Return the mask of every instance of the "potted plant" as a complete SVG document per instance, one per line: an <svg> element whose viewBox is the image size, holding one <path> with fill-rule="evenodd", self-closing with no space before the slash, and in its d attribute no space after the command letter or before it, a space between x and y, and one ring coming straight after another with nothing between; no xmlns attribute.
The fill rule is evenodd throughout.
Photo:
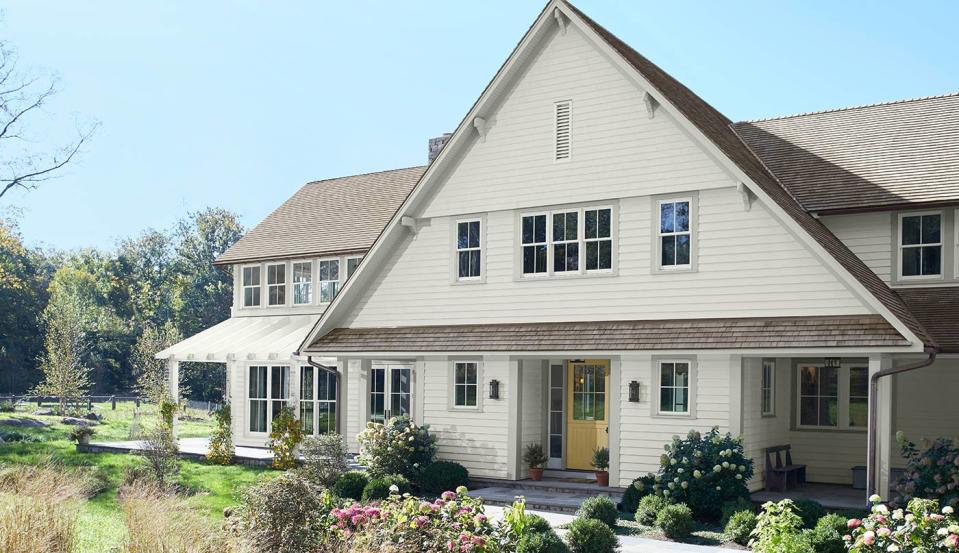
<svg viewBox="0 0 959 553"><path fill-rule="evenodd" d="M532 443L527 445L523 456L523 460L528 466L530 478L534 481L540 481L543 475L544 467L548 460L548 458L544 451L542 446L538 443Z"/></svg>
<svg viewBox="0 0 959 553"><path fill-rule="evenodd" d="M86 445L90 443L90 438L95 432L93 429L87 426L77 426L72 429L69 435L69 438L81 445Z"/></svg>
<svg viewBox="0 0 959 553"><path fill-rule="evenodd" d="M608 471L609 463L609 451L607 447L601 447L594 450L593 455L592 465L595 469L595 475L599 486L604 487L609 487L609 475Z"/></svg>

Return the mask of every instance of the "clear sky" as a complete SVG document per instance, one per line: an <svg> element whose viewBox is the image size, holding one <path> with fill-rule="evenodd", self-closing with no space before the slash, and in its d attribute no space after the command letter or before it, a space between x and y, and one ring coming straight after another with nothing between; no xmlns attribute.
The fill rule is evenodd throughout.
<svg viewBox="0 0 959 553"><path fill-rule="evenodd" d="M29 244L60 247L109 246L148 227L166 228L186 212L213 205L235 210L251 227L308 180L424 164L429 137L452 131L544 5L545 1L255 1L72 2L60 0L3 0L0 34L19 50L21 63L59 74L62 91L47 109L55 124L43 124L41 138L53 142L70 140L77 120L102 122L79 163L38 191L8 194L0 203L23 207L22 229ZM735 121L959 91L959 2L792 1L626 1L578 0L578 7L679 79Z"/></svg>

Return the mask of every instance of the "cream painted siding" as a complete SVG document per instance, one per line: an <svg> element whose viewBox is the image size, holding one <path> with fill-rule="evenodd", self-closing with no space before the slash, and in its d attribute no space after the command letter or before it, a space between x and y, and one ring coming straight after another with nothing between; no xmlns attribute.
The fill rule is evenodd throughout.
<svg viewBox="0 0 959 553"><path fill-rule="evenodd" d="M427 359L423 364L425 371L424 394L418 401L423 407L423 421L438 438L438 458L457 462L465 466L472 476L499 478L508 478L508 403L510 395L517 392L509 389L509 363L505 357L486 358L483 362L480 390L482 404L480 410L459 410L451 408L450 385L450 361L445 359ZM487 390L491 379L500 380L500 400L488 399Z"/></svg>
<svg viewBox="0 0 959 553"><path fill-rule="evenodd" d="M789 389L790 359L776 359L774 410L773 416L763 416L761 404L762 360L757 358L743 359L742 398L742 412L744 447L746 455L754 461L754 476L749 483L750 490L760 490L764 485L765 448L789 444Z"/></svg>
<svg viewBox="0 0 959 553"><path fill-rule="evenodd" d="M852 484L852 474L851 469L855 466L865 466L867 457L866 450L867 440L865 431L833 431L799 430L794 429L790 433L790 441L792 448L794 463L807 465L807 480L811 482L842 484Z"/></svg>
<svg viewBox="0 0 959 553"><path fill-rule="evenodd" d="M846 314L867 313L868 309L759 204L744 212L740 195L733 187L699 192L699 230L693 240L698 244L698 272L658 274L652 273L652 198L628 197L617 202L619 224L613 235L618 241L618 275L559 278L517 279L518 249L514 211L491 212L486 216L485 283L455 284L452 280L452 224L440 216L396 248L369 286L361 290L349 316L339 326L362 327L417 325L587 320L614 320Z"/></svg>
<svg viewBox="0 0 959 553"><path fill-rule="evenodd" d="M959 440L959 418L955 414L956 393L959 389L959 358L940 358L930 367L896 376L895 389L896 407L894 412L895 430L904 432L906 437L922 447L923 441L943 437ZM894 445L893 466L901 467L906 464Z"/></svg>
<svg viewBox="0 0 959 553"><path fill-rule="evenodd" d="M522 364L521 381L521 432L519 456L521 458L527 445L537 443L546 448L544 441L546 418L545 420L546 406L544 394L546 369L543 360L523 360ZM521 476L525 474L525 463L522 467Z"/></svg>
<svg viewBox="0 0 959 553"><path fill-rule="evenodd" d="M495 111L485 116L490 123L485 143L475 139L462 160L453 168L423 213L427 217L451 215L467 211L484 212L542 205L545 197L551 204L731 186L736 183L661 110L650 120L643 102L643 92L615 66L576 29L571 27L566 35L555 34ZM554 103L565 100L572 100L572 151L570 160L554 161Z"/></svg>
<svg viewBox="0 0 959 553"><path fill-rule="evenodd" d="M639 355L622 357L621 382L629 382L635 380L640 383L640 402L631 404L628 400L628 386L620 386L620 412L619 482L612 485L627 486L636 478L659 468L664 445L670 442L674 435L684 436L692 429L706 431L717 425L723 433L729 430L730 376L735 364L738 370L739 357L725 355L699 355L696 359L696 387L693 418L685 417L652 416L651 395L657 393L652 384L653 371L655 366L653 357Z"/></svg>
<svg viewBox="0 0 959 553"><path fill-rule="evenodd" d="M365 427L367 417L366 408L368 400L368 388L365 376L369 370L364 371L360 360L351 359L346 361L346 380L347 384L345 391L341 389L341 400L345 403L338 408L346 413L345 429L344 429L348 450L352 452L359 452L357 436Z"/></svg>
<svg viewBox="0 0 959 553"><path fill-rule="evenodd" d="M892 248L893 242L892 217L889 212L870 213L824 216L821 220L850 250L862 259L864 263L886 282L890 282L892 267Z"/></svg>

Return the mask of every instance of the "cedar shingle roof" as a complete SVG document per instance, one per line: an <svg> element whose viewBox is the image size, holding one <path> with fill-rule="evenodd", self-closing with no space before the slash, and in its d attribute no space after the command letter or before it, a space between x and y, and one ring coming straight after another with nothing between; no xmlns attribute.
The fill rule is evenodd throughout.
<svg viewBox="0 0 959 553"><path fill-rule="evenodd" d="M426 166L420 166L311 182L304 186L216 260L215 264L221 264L364 251L370 247L410 192L425 170Z"/></svg>
<svg viewBox="0 0 959 553"><path fill-rule="evenodd" d="M909 344L891 325L878 315L856 316L758 318L539 323L429 326L379 328L337 328L313 342L306 351L312 353L371 352L396 351L410 352L545 351L617 351L640 350L847 347L904 346Z"/></svg>
<svg viewBox="0 0 959 553"><path fill-rule="evenodd" d="M959 202L959 94L946 95L756 121L736 123L734 129L807 211L815 212L841 211L899 207L914 204Z"/></svg>
<svg viewBox="0 0 959 553"><path fill-rule="evenodd" d="M902 297L920 321L939 344L941 353L959 353L959 287L925 287L923 288L904 288L896 291Z"/></svg>
<svg viewBox="0 0 959 553"><path fill-rule="evenodd" d="M828 252L881 303L900 320L928 347L935 347L935 343L915 317L896 294L857 256L819 221L806 211L747 146L733 128L731 121L685 86L570 4L566 3L570 10L576 14L633 67L720 150Z"/></svg>

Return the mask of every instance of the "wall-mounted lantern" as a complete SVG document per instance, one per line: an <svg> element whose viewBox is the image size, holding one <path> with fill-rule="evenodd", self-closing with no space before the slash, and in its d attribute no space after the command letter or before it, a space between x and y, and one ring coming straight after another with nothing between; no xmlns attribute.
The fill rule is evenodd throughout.
<svg viewBox="0 0 959 553"><path fill-rule="evenodd" d="M629 383L629 388L628 401L631 402L638 403L640 400L640 386L639 382L634 380Z"/></svg>
<svg viewBox="0 0 959 553"><path fill-rule="evenodd" d="M491 379L489 386L489 398L492 399L497 400L500 398L499 393L499 381L495 379Z"/></svg>

